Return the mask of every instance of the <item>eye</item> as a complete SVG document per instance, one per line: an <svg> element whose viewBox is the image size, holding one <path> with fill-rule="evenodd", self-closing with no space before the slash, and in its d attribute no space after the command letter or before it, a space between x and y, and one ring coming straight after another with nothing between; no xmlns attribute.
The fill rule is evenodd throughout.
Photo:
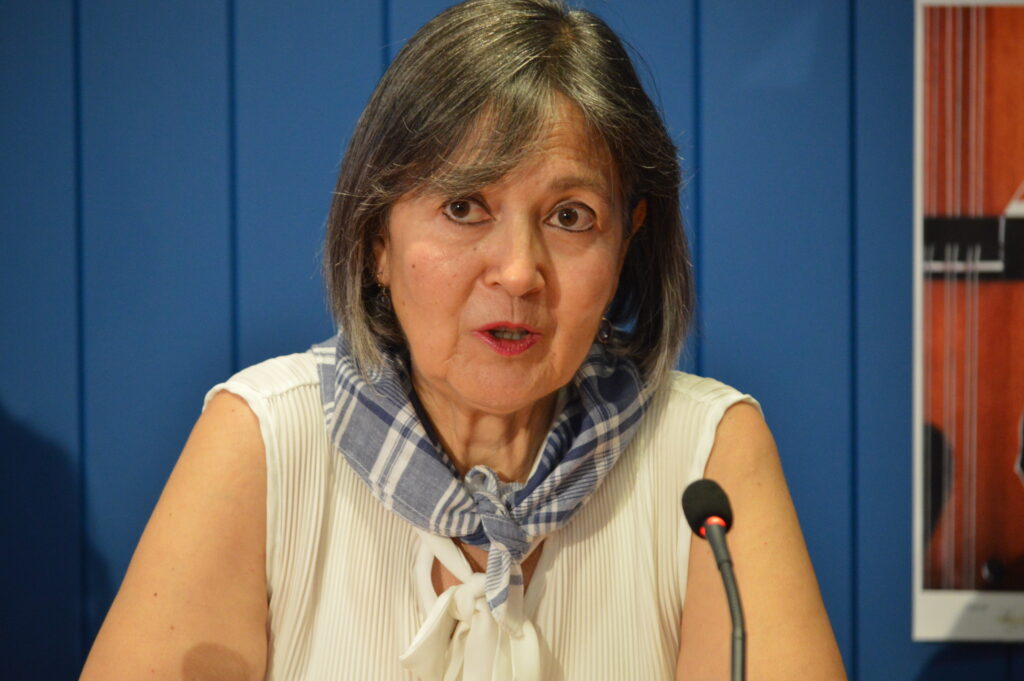
<svg viewBox="0 0 1024 681"><path fill-rule="evenodd" d="M594 228L596 214L588 207L581 204L564 204L557 207L553 213L545 220L546 224L568 231L577 232L584 232Z"/></svg>
<svg viewBox="0 0 1024 681"><path fill-rule="evenodd" d="M447 202L442 208L443 214L449 219L460 224L477 224L490 219L490 215L477 199L469 198L460 198Z"/></svg>

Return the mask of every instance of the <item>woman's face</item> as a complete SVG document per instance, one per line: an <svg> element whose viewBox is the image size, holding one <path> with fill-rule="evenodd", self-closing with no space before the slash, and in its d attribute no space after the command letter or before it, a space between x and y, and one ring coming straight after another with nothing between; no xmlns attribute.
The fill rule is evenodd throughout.
<svg viewBox="0 0 1024 681"><path fill-rule="evenodd" d="M471 196L454 198L425 194L407 195L391 208L387 240L376 248L378 279L390 289L391 301L410 348L414 384L421 397L448 402L459 408L505 415L530 406L568 383L585 358L603 315L614 294L625 253L626 232L619 190L608 152L585 136L582 117L574 106L562 104L539 151L496 183ZM643 203L633 214L634 227L643 222Z"/></svg>

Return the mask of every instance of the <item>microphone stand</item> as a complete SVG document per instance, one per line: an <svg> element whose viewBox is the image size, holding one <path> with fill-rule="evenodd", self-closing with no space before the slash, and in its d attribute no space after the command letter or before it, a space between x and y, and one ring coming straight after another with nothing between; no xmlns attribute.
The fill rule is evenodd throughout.
<svg viewBox="0 0 1024 681"><path fill-rule="evenodd" d="M744 681L746 677L745 652L745 629L742 609L732 563L725 539L726 528L721 523L720 519L714 517L708 519L703 526L705 537L709 542L724 583L732 624L731 657L731 681Z"/></svg>

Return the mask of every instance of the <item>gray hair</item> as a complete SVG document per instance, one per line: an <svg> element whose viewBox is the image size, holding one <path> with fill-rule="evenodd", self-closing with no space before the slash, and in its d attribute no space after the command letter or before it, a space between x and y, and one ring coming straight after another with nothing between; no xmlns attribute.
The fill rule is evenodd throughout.
<svg viewBox="0 0 1024 681"><path fill-rule="evenodd" d="M693 307L692 273L679 208L680 173L676 149L618 37L600 18L585 10L569 10L560 0L469 0L444 11L421 28L400 51L378 85L357 124L341 167L327 227L323 264L333 313L348 340L355 360L365 374L380 368L386 351L402 351L406 345L398 320L380 294L375 275L374 244L386 239L390 207L400 196L429 187L451 197L468 196L501 178L518 165L540 142L558 95L570 101L582 112L589 134L606 146L615 165L625 210L624 229L631 228L630 213L640 200L647 200L646 223L631 237L618 286L607 316L619 330L613 350L634 360L648 385L658 382L674 365ZM468 159L459 144L470 135L474 143Z"/></svg>

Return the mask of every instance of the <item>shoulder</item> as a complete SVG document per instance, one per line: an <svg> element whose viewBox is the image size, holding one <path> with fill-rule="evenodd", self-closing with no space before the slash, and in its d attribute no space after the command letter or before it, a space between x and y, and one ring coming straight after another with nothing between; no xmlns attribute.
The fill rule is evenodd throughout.
<svg viewBox="0 0 1024 681"><path fill-rule="evenodd" d="M693 481L705 476L708 462L720 438L720 429L732 427L722 423L733 421L732 413L740 409L751 412L759 417L759 407L753 398L719 381L681 372L671 372L658 386L651 398L642 421L624 459L625 467L616 476L626 476L636 472L637 491L643 490L646 496L654 498L659 508L678 510L679 494ZM687 541L681 543L681 576L685 575L686 549L689 545ZM688 530L684 524L680 524L680 532ZM680 539L689 539L684 532Z"/></svg>
<svg viewBox="0 0 1024 681"><path fill-rule="evenodd" d="M659 399L674 408L726 408L738 402L746 402L760 409L757 401L751 396L713 378L700 376L680 371L672 371L660 384L655 394L655 404Z"/></svg>
<svg viewBox="0 0 1024 681"><path fill-rule="evenodd" d="M639 441L656 448L660 443L676 451L691 452L698 467L702 469L714 443L719 427L727 413L732 413L734 405L747 405L742 411L748 411L760 417L760 406L753 397L714 379L677 371L673 371L659 384L652 397L638 435Z"/></svg>
<svg viewBox="0 0 1024 681"><path fill-rule="evenodd" d="M273 454L275 444L297 428L302 430L319 421L321 413L320 382L315 356L312 351L273 358L251 366L235 374L227 380L212 387L206 395L203 406L204 412L209 411L212 404L225 399L224 394L229 392L236 398L240 398L252 413L269 454Z"/></svg>
<svg viewBox="0 0 1024 681"><path fill-rule="evenodd" d="M669 432L673 442L689 445L694 451L694 472L701 476L725 478L734 483L753 481L766 474L782 474L775 443L758 402L753 397L717 380L676 371L667 378L660 391L660 412L657 397L652 408L654 425L660 430Z"/></svg>
<svg viewBox="0 0 1024 681"><path fill-rule="evenodd" d="M761 411L750 403L739 402L730 406L724 413L716 429L715 438L708 474L746 480L758 480L760 476L769 472L781 478L781 464L774 439Z"/></svg>
<svg viewBox="0 0 1024 681"><path fill-rule="evenodd" d="M314 351L306 351L272 358L246 368L237 373L224 382L213 387L207 394L204 404L208 404L212 397L219 392L226 389L232 392L242 391L248 394L265 399L277 396L297 389L308 388L319 388L320 383ZM248 396L241 393L242 398Z"/></svg>
<svg viewBox="0 0 1024 681"><path fill-rule="evenodd" d="M246 424L236 419L233 425L256 433L262 444L260 453L270 479L269 500L276 497L275 480L293 470L300 475L312 467L318 470L329 456L324 422L317 354L315 350L276 357L248 367L209 389L204 402L204 417L210 416L217 420L224 418L222 403L232 403L250 413Z"/></svg>

